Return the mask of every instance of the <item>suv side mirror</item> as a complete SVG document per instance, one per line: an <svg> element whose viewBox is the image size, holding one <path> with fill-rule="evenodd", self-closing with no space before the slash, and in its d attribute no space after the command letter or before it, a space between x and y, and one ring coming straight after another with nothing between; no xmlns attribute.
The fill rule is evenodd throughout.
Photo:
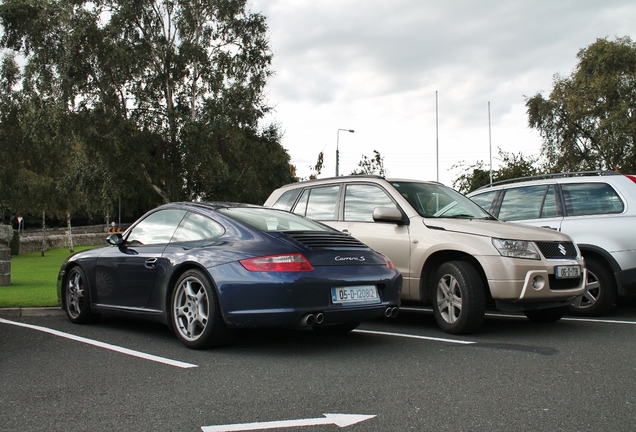
<svg viewBox="0 0 636 432"><path fill-rule="evenodd" d="M397 208L385 207L375 207L373 213L373 220L376 222L390 222L399 224L403 224L404 222L402 213Z"/></svg>

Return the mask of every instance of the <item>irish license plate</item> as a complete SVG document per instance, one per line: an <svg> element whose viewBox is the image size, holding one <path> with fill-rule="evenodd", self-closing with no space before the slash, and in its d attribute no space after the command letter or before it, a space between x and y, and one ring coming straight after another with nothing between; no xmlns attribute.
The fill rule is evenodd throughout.
<svg viewBox="0 0 636 432"><path fill-rule="evenodd" d="M581 276L581 270L580 266L575 265L571 266L555 266L555 277L558 279L577 278Z"/></svg>
<svg viewBox="0 0 636 432"><path fill-rule="evenodd" d="M380 300L376 286L372 285L362 285L364 286L340 287L334 287L331 289L332 299L332 303L337 304L341 304L345 303L349 304L354 303L378 303Z"/></svg>

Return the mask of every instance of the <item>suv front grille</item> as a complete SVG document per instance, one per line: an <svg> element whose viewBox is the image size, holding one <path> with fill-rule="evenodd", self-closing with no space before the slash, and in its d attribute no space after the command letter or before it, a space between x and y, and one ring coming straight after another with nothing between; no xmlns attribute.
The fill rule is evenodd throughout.
<svg viewBox="0 0 636 432"><path fill-rule="evenodd" d="M558 279L553 275L549 275L550 289L553 290L565 290L577 288L581 285L582 281L582 276L578 278Z"/></svg>
<svg viewBox="0 0 636 432"><path fill-rule="evenodd" d="M537 242L539 249L546 259L576 259L578 255L577 254L577 249L573 242Z"/></svg>
<svg viewBox="0 0 636 432"><path fill-rule="evenodd" d="M351 236L346 234L330 233L291 231L284 231L284 235L293 239L305 246L311 249L336 249L341 248L368 249L368 246Z"/></svg>

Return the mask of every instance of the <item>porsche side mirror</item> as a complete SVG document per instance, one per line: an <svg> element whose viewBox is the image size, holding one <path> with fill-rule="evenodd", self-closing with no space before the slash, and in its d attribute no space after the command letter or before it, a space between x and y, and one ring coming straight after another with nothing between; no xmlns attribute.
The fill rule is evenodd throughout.
<svg viewBox="0 0 636 432"><path fill-rule="evenodd" d="M121 233L116 233L109 235L107 238L107 242L112 245L116 246L120 246L122 245L124 241L122 236Z"/></svg>

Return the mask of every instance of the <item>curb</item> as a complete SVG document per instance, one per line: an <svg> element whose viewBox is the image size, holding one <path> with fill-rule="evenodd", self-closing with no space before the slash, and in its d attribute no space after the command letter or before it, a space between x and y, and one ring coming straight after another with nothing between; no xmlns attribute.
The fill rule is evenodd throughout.
<svg viewBox="0 0 636 432"><path fill-rule="evenodd" d="M0 317L33 317L56 316L60 316L65 314L65 311L58 307L36 307L34 308L0 308Z"/></svg>

